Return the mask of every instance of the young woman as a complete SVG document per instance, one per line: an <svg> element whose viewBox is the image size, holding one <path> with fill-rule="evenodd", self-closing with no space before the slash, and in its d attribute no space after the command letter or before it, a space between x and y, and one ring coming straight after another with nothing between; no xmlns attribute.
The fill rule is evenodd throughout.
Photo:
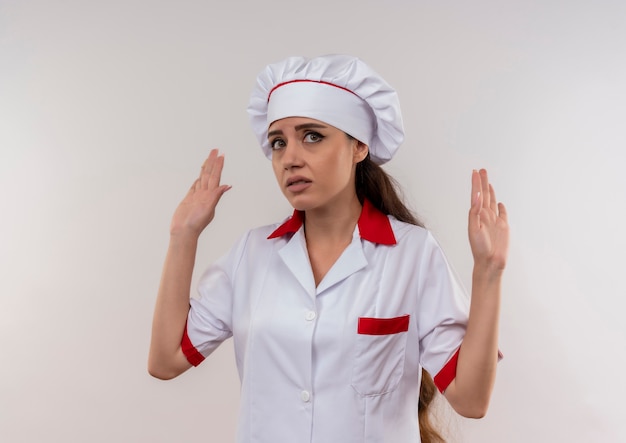
<svg viewBox="0 0 626 443"><path fill-rule="evenodd" d="M437 441L437 436L425 419L427 406L434 393L433 382L456 411L465 417L481 417L486 413L495 377L498 354L497 341L501 281L508 250L508 229L505 207L497 202L485 170L473 171L468 233L474 260L471 301L454 277L436 240L419 223L398 197L391 178L378 166L391 158L404 138L397 93L377 74L357 58L337 55L310 59L293 57L269 66L259 75L249 108L253 128L272 166L281 190L295 211L284 223L249 230L225 256L209 267L199 282L199 299L189 299L198 236L213 219L217 202L230 187L219 182L225 159L214 150L210 153L199 176L175 212L170 228L170 241L155 309L148 371L157 378L169 379L200 363L223 341L233 336L238 369L242 385L237 442L343 442L420 442Z"/></svg>

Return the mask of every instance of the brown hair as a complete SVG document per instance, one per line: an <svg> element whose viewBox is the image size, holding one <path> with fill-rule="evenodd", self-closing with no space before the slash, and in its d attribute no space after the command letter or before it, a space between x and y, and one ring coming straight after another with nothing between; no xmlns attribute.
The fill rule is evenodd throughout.
<svg viewBox="0 0 626 443"><path fill-rule="evenodd" d="M399 194L399 184L379 166L373 162L368 154L364 160L357 164L355 181L357 195L361 203L366 198L379 210L385 214L393 216L400 221L423 227L423 223L417 217L404 203ZM437 394L437 389L429 373L422 368L422 377L418 405L418 419L420 431L420 436L422 443L445 443L443 437L438 433L430 419L429 407Z"/></svg>

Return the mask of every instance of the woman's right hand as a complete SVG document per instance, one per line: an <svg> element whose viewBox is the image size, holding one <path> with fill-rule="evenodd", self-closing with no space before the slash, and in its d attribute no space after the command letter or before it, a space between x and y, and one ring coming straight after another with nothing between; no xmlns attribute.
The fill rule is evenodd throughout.
<svg viewBox="0 0 626 443"><path fill-rule="evenodd" d="M204 229L214 218L216 206L223 194L231 188L231 186L220 184L222 170L224 163L224 155L218 155L218 149L213 149L203 164L199 177L195 181L182 201L178 206L173 216L170 229L170 235L187 234L198 236Z"/></svg>
<svg viewBox="0 0 626 443"><path fill-rule="evenodd" d="M191 365L182 351L181 343L190 306L189 295L199 235L213 219L216 207L222 195L232 187L220 184L224 158L217 150L212 150L203 165L199 176L175 211L172 219L170 231L170 242L164 265L154 313L151 342L148 363L148 371L154 376L161 379L169 379L175 377L188 369Z"/></svg>

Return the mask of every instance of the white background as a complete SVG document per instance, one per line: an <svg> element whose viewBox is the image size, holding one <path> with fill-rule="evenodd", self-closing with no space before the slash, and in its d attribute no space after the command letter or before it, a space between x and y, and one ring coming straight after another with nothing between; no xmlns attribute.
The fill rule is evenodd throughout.
<svg viewBox="0 0 626 443"><path fill-rule="evenodd" d="M623 401L626 395L626 324L623 320L626 194L626 1L491 0L467 1L352 0L282 1L56 1L0 0L0 442L228 442L233 440L239 389L230 341L203 364L171 382L150 379L146 366L152 311L166 248L170 216L196 175L210 148L219 147L226 155L225 182L233 185L218 209L218 216L203 237L198 259L201 268L224 252L248 228L281 220L290 213L250 129L245 109L257 73L267 64L290 55L351 54L361 57L398 89L404 113L407 140L387 169L402 183L407 199L437 236L468 287L472 264L465 234L471 169L485 166L510 214L513 242L505 281L500 348L505 352L488 416L477 422L441 412L453 442L626 442Z"/></svg>

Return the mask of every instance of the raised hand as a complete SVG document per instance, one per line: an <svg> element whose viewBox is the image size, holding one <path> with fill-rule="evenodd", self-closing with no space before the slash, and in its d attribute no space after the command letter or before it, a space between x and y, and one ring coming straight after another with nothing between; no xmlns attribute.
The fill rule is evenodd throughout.
<svg viewBox="0 0 626 443"><path fill-rule="evenodd" d="M469 215L468 231L470 244L474 260L475 266L487 272L501 273L505 267L508 253L509 237L509 228L506 209L502 203L497 203L493 186L489 183L486 169L482 169L478 171L474 170L472 174L472 200Z"/></svg>
<svg viewBox="0 0 626 443"><path fill-rule="evenodd" d="M231 186L220 184L222 170L224 163L224 155L218 155L218 150L213 149L203 164L199 177L195 181L182 201L178 206L172 219L170 230L171 234L186 233L190 233L199 236L204 229L214 218L216 206L223 194L231 188Z"/></svg>

